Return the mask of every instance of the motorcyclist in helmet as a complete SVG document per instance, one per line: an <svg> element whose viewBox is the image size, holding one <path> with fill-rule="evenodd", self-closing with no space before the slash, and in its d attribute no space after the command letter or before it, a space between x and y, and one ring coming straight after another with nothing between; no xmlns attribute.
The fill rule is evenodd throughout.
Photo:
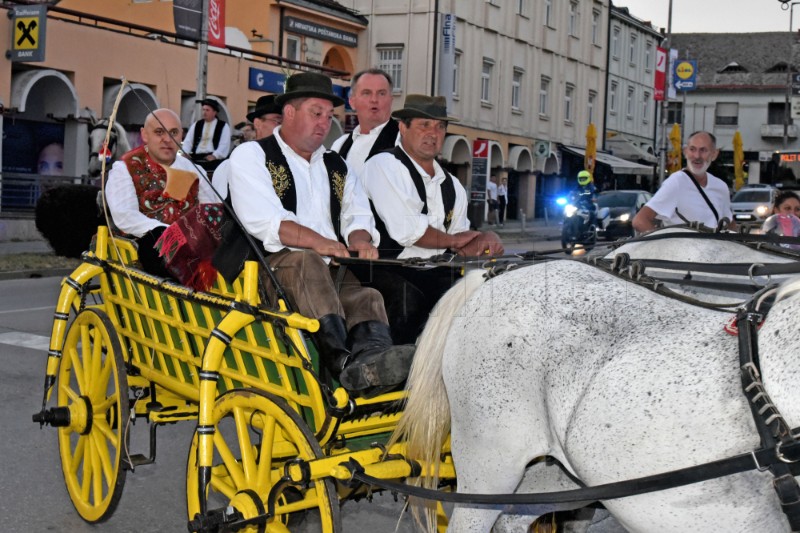
<svg viewBox="0 0 800 533"><path fill-rule="evenodd" d="M587 170L583 170L578 173L577 177L578 187L572 192L572 201L575 206L587 210L590 214L589 225L596 225L596 216L597 212L596 203L596 189L593 183L593 178L591 173Z"/></svg>

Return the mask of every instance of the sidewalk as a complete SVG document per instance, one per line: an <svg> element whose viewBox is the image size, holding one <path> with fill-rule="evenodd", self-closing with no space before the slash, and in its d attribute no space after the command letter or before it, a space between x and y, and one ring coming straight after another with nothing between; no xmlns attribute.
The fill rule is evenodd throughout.
<svg viewBox="0 0 800 533"><path fill-rule="evenodd" d="M543 218L523 222L519 220L507 220L503 227L493 227L484 223L480 229L482 231L486 231L490 230L495 232L505 241L555 240L560 239L562 229L560 221L550 220L548 225Z"/></svg>
<svg viewBox="0 0 800 533"><path fill-rule="evenodd" d="M33 240L31 241L0 241L0 256L26 253L43 254L47 254L54 253L48 242L44 240Z"/></svg>
<svg viewBox="0 0 800 533"><path fill-rule="evenodd" d="M550 221L547 225L544 219L536 219L523 222L519 220L507 220L503 227L492 227L484 223L479 230L483 231L493 230L505 240L527 241L532 240L556 240L560 238L561 230L560 221ZM26 253L41 254L52 254L52 249L46 240L32 240L30 241L0 241L0 256Z"/></svg>

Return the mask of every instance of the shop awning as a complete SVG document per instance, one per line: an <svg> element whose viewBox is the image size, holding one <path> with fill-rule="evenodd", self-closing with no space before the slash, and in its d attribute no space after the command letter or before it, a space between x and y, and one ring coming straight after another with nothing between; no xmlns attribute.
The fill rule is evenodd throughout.
<svg viewBox="0 0 800 533"><path fill-rule="evenodd" d="M657 157L638 146L626 138L615 138L606 140L606 148L610 150L615 157L619 157L634 162L639 161L654 164L658 161Z"/></svg>
<svg viewBox="0 0 800 533"><path fill-rule="evenodd" d="M629 175L651 175L654 167L640 164L629 161L601 152L597 152L596 159L597 163L609 166L614 174ZM562 146L563 150L581 158L585 158L585 150L581 148L569 146Z"/></svg>

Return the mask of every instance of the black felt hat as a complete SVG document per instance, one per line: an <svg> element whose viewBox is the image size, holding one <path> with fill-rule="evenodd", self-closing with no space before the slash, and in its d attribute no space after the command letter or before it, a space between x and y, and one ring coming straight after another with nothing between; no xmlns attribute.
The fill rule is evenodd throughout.
<svg viewBox="0 0 800 533"><path fill-rule="evenodd" d="M425 118L450 122L456 122L456 118L447 116L446 101L445 97L441 96L430 96L419 94L409 94L405 99L403 108L392 113L392 117L397 119L420 118Z"/></svg>
<svg viewBox="0 0 800 533"><path fill-rule="evenodd" d="M219 102L213 99L209 98L205 98L205 99L199 101L201 105L211 107L215 112L219 113L220 109L220 107Z"/></svg>
<svg viewBox="0 0 800 533"><path fill-rule="evenodd" d="M331 79L325 75L313 72L302 72L293 75L286 79L285 92L275 97L275 103L281 107L288 101L297 98L310 97L326 99L330 101L336 107L344 104L344 100L338 96L333 91L333 85Z"/></svg>
<svg viewBox="0 0 800 533"><path fill-rule="evenodd" d="M275 102L276 98L276 95L266 95L258 98L254 110L247 114L246 117L248 121L253 122L255 119L267 114L282 114L282 108Z"/></svg>

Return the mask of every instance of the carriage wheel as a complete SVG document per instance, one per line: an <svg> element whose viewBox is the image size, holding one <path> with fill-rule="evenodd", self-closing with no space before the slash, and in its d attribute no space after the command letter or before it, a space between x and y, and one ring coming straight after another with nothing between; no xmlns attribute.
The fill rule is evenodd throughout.
<svg viewBox="0 0 800 533"><path fill-rule="evenodd" d="M120 342L112 323L104 312L94 309L86 309L78 314L67 333L58 377L57 404L68 416L68 424L58 429L58 438L62 468L67 490L74 506L82 518L89 522L105 521L114 511L121 496L127 472L121 462L129 441L124 427L129 419L129 408L126 375Z"/></svg>
<svg viewBox="0 0 800 533"><path fill-rule="evenodd" d="M264 392L249 390L232 390L217 399L214 409L214 459L207 497L209 510L232 506L247 519L258 515L266 506L266 501L271 489L283 474L283 465L288 461L297 458L307 460L324 457L319 444L306 424L284 400ZM274 517L260 530L256 525L243 531L288 532L293 523L307 519L315 531L333 533L341 531L341 517L334 483L328 479L310 483L306 489L290 487L277 500ZM195 434L190 448L187 469L187 507L190 520L200 512L197 457L197 435Z"/></svg>

